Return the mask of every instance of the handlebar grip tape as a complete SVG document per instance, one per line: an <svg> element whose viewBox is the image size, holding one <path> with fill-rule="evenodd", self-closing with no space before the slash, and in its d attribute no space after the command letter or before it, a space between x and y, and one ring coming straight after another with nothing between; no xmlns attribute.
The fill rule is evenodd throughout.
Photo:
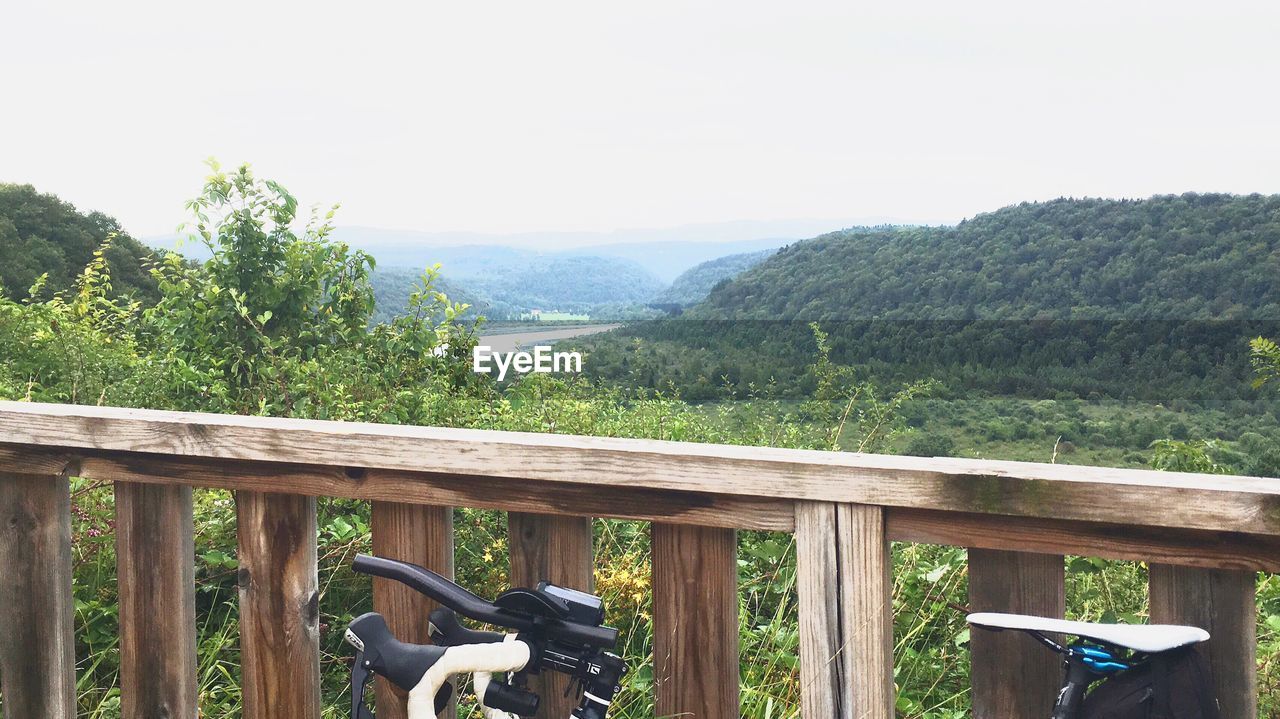
<svg viewBox="0 0 1280 719"><path fill-rule="evenodd" d="M418 683L409 691L408 704L408 719L432 719L435 715L434 697L439 689L451 675L460 673L520 671L530 662L531 650L528 644L509 635L510 639L501 643L470 644L444 648L442 657L429 668Z"/></svg>

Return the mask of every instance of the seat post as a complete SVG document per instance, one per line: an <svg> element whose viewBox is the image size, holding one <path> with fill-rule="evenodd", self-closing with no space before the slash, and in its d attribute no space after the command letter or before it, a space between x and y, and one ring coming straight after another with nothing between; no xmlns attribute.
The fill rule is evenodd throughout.
<svg viewBox="0 0 1280 719"><path fill-rule="evenodd" d="M1083 703L1084 696L1089 685L1098 678L1097 674L1086 665L1082 657L1069 653L1065 659L1066 675L1064 684L1057 698L1051 719L1078 719Z"/></svg>

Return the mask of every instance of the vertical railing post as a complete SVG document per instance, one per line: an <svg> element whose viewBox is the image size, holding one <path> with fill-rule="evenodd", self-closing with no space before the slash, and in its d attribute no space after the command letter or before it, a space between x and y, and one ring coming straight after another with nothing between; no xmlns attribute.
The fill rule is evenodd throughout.
<svg viewBox="0 0 1280 719"><path fill-rule="evenodd" d="M684 719L738 719L740 712L739 621L737 588L736 533L729 529L655 523L651 527L652 547L654 661L657 716L678 716Z"/></svg>
<svg viewBox="0 0 1280 719"><path fill-rule="evenodd" d="M590 518L512 512L508 514L508 529L511 585L531 587L544 580L559 585L590 592L593 588L592 522ZM550 672L542 672L533 688L542 698L537 716L543 719L561 719L569 715L577 704L577 697L565 695L569 678Z"/></svg>
<svg viewBox="0 0 1280 719"><path fill-rule="evenodd" d="M799 607L802 715L841 718L891 719L894 715L892 636L891 557L882 507L814 502L797 503L796 530Z"/></svg>
<svg viewBox="0 0 1280 719"><path fill-rule="evenodd" d="M119 598L121 715L141 719L162 719L197 716L196 616L194 594L194 564L192 491L189 487L121 482L115 484L116 536Z"/></svg>
<svg viewBox="0 0 1280 719"><path fill-rule="evenodd" d="M1252 571L1204 569L1151 563L1149 570L1151 623L1168 624L1183 624L1201 627L1210 633L1211 637L1204 650L1210 664L1223 717L1235 719L1256 719L1258 711L1256 599L1256 573Z"/></svg>
<svg viewBox="0 0 1280 719"><path fill-rule="evenodd" d="M4 716L48 719L72 719L76 716L69 480L67 476L42 476L0 472L0 655Z"/></svg>
<svg viewBox="0 0 1280 719"><path fill-rule="evenodd" d="M976 629L971 632L971 678L975 719L1003 719L1044 715L1052 704L1062 683L1061 658L1023 633L981 631ZM1008 612L1060 618L1065 615L1065 569L1063 556L1009 551L970 549L968 555L970 611Z"/></svg>
<svg viewBox="0 0 1280 719"><path fill-rule="evenodd" d="M454 575L454 540L452 508L447 507L374 501L371 510L372 549L375 555L417 564L452 579ZM402 641L418 644L429 644L428 615L438 605L430 599L400 582L374 577L373 582L373 608L384 616L393 634ZM406 719L406 693L379 676L376 685L378 718L383 719ZM452 716L456 708L453 704L443 717Z"/></svg>
<svg viewBox="0 0 1280 719"><path fill-rule="evenodd" d="M243 716L247 719L276 719L280 717L320 719L320 704L316 525L315 498L295 495L241 491L236 493L237 526L239 557L240 622Z"/></svg>

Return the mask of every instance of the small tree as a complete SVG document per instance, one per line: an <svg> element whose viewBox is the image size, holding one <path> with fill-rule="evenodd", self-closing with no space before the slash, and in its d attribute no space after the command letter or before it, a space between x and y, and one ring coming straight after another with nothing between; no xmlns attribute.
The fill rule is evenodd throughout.
<svg viewBox="0 0 1280 719"><path fill-rule="evenodd" d="M1152 442L1151 447L1154 451L1151 464L1154 469L1167 471L1221 474L1227 470L1214 460L1211 453L1217 449L1213 441L1183 441L1165 439Z"/></svg>
<svg viewBox="0 0 1280 719"><path fill-rule="evenodd" d="M910 456L931 457L949 457L955 455L955 441L947 435L923 433L917 433L913 435L903 453Z"/></svg>
<svg viewBox="0 0 1280 719"><path fill-rule="evenodd" d="M1260 336L1250 342L1252 364L1255 374L1254 387L1259 388L1275 380L1280 379L1280 348L1275 341Z"/></svg>
<svg viewBox="0 0 1280 719"><path fill-rule="evenodd" d="M435 270L424 275L422 287L413 295L410 315L371 329L375 297L369 280L374 258L331 238L336 205L322 215L314 209L303 229L296 231L298 201L278 182L257 180L247 164L228 174L211 161L212 171L200 195L189 203L196 240L208 247L211 259L194 266L172 252L154 270L163 299L147 313L147 341L162 360L170 400L183 408L249 413L413 421L414 392L455 390L471 380L457 365L472 343L472 331L457 321L464 309L431 288Z"/></svg>

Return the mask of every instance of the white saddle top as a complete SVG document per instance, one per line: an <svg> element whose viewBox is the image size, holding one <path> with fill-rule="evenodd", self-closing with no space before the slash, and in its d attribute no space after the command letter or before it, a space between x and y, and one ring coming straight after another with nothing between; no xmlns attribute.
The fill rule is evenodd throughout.
<svg viewBox="0 0 1280 719"><path fill-rule="evenodd" d="M1145 653L1157 653L1209 640L1210 634L1204 630L1196 627L1173 625L1141 625L1107 624L1065 620L1025 615L996 613L973 613L968 616L968 623L990 629L1007 629L1045 632L1072 635Z"/></svg>

